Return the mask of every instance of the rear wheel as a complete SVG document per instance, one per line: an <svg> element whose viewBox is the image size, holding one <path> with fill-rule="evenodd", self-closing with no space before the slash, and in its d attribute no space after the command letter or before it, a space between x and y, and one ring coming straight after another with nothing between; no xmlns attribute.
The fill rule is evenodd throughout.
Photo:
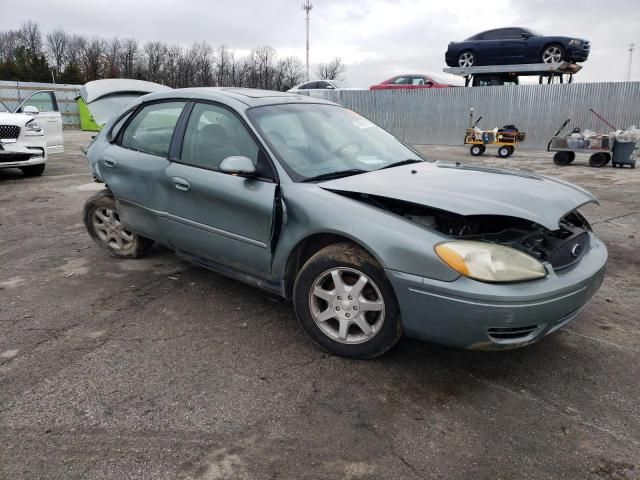
<svg viewBox="0 0 640 480"><path fill-rule="evenodd" d="M541 54L541 61L544 63L551 64L563 62L565 53L563 47L557 44L553 44L545 47Z"/></svg>
<svg viewBox="0 0 640 480"><path fill-rule="evenodd" d="M99 246L115 257L131 259L140 257L149 249L153 241L129 231L121 224L115 200L108 190L103 190L86 201L83 213L85 227L92 238Z"/></svg>
<svg viewBox="0 0 640 480"><path fill-rule="evenodd" d="M41 164L22 167L21 166L21 170L25 176L29 177L38 176L42 175L45 170L45 163Z"/></svg>
<svg viewBox="0 0 640 480"><path fill-rule="evenodd" d="M610 160L610 155L606 153L599 152L592 155L589 159L589 164L591 167L598 168L605 166Z"/></svg>
<svg viewBox="0 0 640 480"><path fill-rule="evenodd" d="M575 152L560 151L556 152L553 158L555 164L561 166L569 165L575 158Z"/></svg>
<svg viewBox="0 0 640 480"><path fill-rule="evenodd" d="M458 58L458 63L459 67L463 67L463 68L475 66L477 62L476 58L474 53L470 51L462 51Z"/></svg>
<svg viewBox="0 0 640 480"><path fill-rule="evenodd" d="M319 346L335 355L361 359L367 359L381 355L396 344L402 334L399 308L393 290L381 267L366 251L351 243L340 243L325 247L308 260L297 276L294 288L294 306L296 315L305 331Z"/></svg>
<svg viewBox="0 0 640 480"><path fill-rule="evenodd" d="M485 152L486 148L484 145L474 145L470 147L470 152L472 156L478 156L482 155Z"/></svg>

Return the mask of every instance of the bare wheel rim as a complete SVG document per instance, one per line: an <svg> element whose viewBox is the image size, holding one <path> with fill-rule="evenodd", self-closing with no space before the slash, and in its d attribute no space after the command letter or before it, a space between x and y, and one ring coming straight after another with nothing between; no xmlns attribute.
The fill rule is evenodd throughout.
<svg viewBox="0 0 640 480"><path fill-rule="evenodd" d="M460 67L469 67L473 66L474 62L474 55L470 52L465 52L460 55L458 62Z"/></svg>
<svg viewBox="0 0 640 480"><path fill-rule="evenodd" d="M327 336L333 340L344 344L360 344L370 340L381 330L385 317L385 304L380 290L373 280L358 270L340 267L327 270L318 276L313 283L309 296L309 305L312 316L319 329Z"/></svg>
<svg viewBox="0 0 640 480"><path fill-rule="evenodd" d="M92 224L99 239L110 248L114 250L121 251L126 250L132 247L134 242L134 238L132 233L124 228L120 221L118 213L113 209L106 207L101 207L94 210L92 214Z"/></svg>
<svg viewBox="0 0 640 480"><path fill-rule="evenodd" d="M560 48L555 46L551 46L544 50L542 57L544 63L559 63L562 58L562 52Z"/></svg>

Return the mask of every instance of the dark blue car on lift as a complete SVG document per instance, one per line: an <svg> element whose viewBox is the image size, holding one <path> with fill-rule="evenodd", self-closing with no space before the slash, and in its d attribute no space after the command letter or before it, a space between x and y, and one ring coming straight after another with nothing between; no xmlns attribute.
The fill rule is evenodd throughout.
<svg viewBox="0 0 640 480"><path fill-rule="evenodd" d="M587 60L590 49L590 44L589 40L560 36L543 36L527 28L511 27L485 31L469 38L462 42L451 42L445 55L446 64L451 67L467 67L487 65L501 65L539 63L582 62Z"/></svg>

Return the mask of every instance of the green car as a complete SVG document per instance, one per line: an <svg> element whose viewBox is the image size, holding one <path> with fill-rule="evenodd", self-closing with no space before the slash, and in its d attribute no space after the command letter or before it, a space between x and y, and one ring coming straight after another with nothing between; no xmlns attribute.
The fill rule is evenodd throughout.
<svg viewBox="0 0 640 480"><path fill-rule="evenodd" d="M385 353L402 335L464 348L487 349L514 348L535 342L576 318L603 281L608 252L577 208L596 200L589 192L569 183L532 174L429 161L394 136L354 112L330 102L295 94L235 88L205 88L163 91L141 97L112 118L86 150L92 173L107 188L85 202L84 223L97 244L116 257L135 258L143 255L154 241L171 249L186 260L291 299L301 326L319 346L337 355L368 359Z"/></svg>

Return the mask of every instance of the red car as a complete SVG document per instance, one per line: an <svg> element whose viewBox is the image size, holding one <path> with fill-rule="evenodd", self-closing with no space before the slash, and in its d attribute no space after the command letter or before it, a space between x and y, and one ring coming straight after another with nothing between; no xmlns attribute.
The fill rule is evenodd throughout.
<svg viewBox="0 0 640 480"><path fill-rule="evenodd" d="M405 74L393 77L378 84L370 86L370 90L402 89L413 89L436 88L447 88L457 86L451 84L441 83L429 76L420 74Z"/></svg>

